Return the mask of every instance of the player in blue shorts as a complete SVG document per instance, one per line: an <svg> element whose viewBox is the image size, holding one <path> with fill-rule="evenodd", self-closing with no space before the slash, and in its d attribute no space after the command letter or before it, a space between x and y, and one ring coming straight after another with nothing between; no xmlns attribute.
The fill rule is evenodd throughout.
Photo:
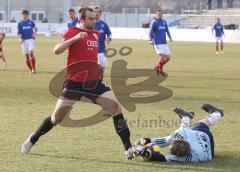
<svg viewBox="0 0 240 172"><path fill-rule="evenodd" d="M154 45L156 52L160 57L160 60L156 66L155 69L156 70L158 75L160 74L164 76L167 74L163 72L163 68L166 63L170 60L170 51L167 43L166 36L167 34L171 42L172 40L172 38L169 31L167 22L166 21L162 19L163 13L161 9L157 9L155 18L153 20L150 25L149 38L150 44Z"/></svg>
<svg viewBox="0 0 240 172"><path fill-rule="evenodd" d="M224 29L222 23L221 25L221 21L220 18L215 19L217 20L217 21L213 28L212 29L212 33L215 29L216 44L216 54L223 53L224 53L223 49L224 45L223 43ZM220 52L219 49L219 42L220 44Z"/></svg>
<svg viewBox="0 0 240 172"><path fill-rule="evenodd" d="M151 161L174 162L186 162L184 163L193 162L204 162L213 159L214 155L214 141L213 136L209 128L213 125L217 123L224 114L223 111L217 108L210 104L204 104L200 107L209 114L207 117L194 124L192 128L190 128L190 121L194 116L194 112L188 112L180 108L173 109L174 112L178 114L182 121L181 126L178 130L175 131L170 135L166 137L154 138L143 138L137 141L134 147L128 152L132 152L133 158L140 155L147 158ZM165 147L170 146L170 155L165 155L158 153L152 153L152 154L145 150L145 144L151 143L159 145L161 147Z"/></svg>
<svg viewBox="0 0 240 172"><path fill-rule="evenodd" d="M101 67L103 73L104 68L108 65L108 61L105 55L105 52L106 48L105 41L108 45L111 42L112 38L112 34L109 27L104 21L100 20L100 19L102 12L101 8L100 7L96 7L94 8L96 15L97 21L95 27L95 29L99 31L100 33L99 42L98 40L99 45L98 52L98 63Z"/></svg>

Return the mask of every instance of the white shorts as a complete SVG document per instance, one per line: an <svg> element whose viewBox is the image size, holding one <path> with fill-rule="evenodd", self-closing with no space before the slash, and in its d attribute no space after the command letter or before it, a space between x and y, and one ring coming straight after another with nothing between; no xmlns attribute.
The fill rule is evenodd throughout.
<svg viewBox="0 0 240 172"><path fill-rule="evenodd" d="M30 54L30 52L34 50L35 46L35 40L33 39L27 39L26 41L25 39L21 45L22 47L22 53L25 54Z"/></svg>
<svg viewBox="0 0 240 172"><path fill-rule="evenodd" d="M216 42L220 42L218 41L222 42L223 41L223 37L222 36L220 37L216 37Z"/></svg>
<svg viewBox="0 0 240 172"><path fill-rule="evenodd" d="M170 55L170 51L168 45L169 44L159 44L155 45L154 43L154 47L155 49L157 54L169 55L168 56Z"/></svg>
<svg viewBox="0 0 240 172"><path fill-rule="evenodd" d="M108 61L104 53L98 53L98 63L100 66L104 68L104 67L108 66Z"/></svg>

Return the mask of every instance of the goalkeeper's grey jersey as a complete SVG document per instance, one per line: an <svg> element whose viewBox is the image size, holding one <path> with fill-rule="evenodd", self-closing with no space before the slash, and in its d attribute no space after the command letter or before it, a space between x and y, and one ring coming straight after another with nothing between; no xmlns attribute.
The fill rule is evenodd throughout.
<svg viewBox="0 0 240 172"><path fill-rule="evenodd" d="M208 135L203 132L186 128L180 128L170 135L171 136L152 139L151 138L151 142L157 144L161 147L169 146L171 143L173 139L181 138L182 139L186 140L190 144L191 150L191 155L184 157L178 157L174 155L166 155L165 157L167 161L187 162L199 162L208 161L212 159L211 146L210 139Z"/></svg>

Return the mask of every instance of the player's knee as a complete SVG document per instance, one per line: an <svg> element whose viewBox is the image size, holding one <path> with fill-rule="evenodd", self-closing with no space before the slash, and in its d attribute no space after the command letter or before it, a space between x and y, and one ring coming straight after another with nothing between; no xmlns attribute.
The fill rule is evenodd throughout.
<svg viewBox="0 0 240 172"><path fill-rule="evenodd" d="M110 109L109 110L112 115L113 116L117 115L121 113L122 113L122 109L120 104L117 102L112 101L114 102L112 102L110 107L112 108Z"/></svg>
<svg viewBox="0 0 240 172"><path fill-rule="evenodd" d="M64 106L66 107L62 107L54 111L51 117L51 120L54 125L56 125L60 123L64 118L65 116L71 112L72 108L72 106Z"/></svg>
<svg viewBox="0 0 240 172"><path fill-rule="evenodd" d="M53 114L51 117L51 121L53 125L57 125L58 124L62 121L59 117L59 116Z"/></svg>
<svg viewBox="0 0 240 172"><path fill-rule="evenodd" d="M210 123L208 119L206 118L199 121L200 122L206 124L209 128L210 124Z"/></svg>

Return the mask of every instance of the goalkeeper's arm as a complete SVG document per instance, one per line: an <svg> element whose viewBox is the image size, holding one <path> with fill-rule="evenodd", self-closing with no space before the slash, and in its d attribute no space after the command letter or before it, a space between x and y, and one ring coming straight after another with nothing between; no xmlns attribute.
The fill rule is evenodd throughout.
<svg viewBox="0 0 240 172"><path fill-rule="evenodd" d="M171 145L173 137L174 136L170 135L169 136L157 138L143 138L139 139L136 143L135 141L135 145L145 145L149 143L151 143L159 145L161 147L166 147L170 145Z"/></svg>

